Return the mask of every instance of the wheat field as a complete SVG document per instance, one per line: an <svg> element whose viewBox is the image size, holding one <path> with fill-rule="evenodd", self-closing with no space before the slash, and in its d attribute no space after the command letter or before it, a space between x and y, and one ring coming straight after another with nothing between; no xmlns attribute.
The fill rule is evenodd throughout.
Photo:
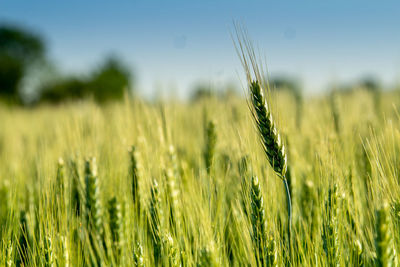
<svg viewBox="0 0 400 267"><path fill-rule="evenodd" d="M153 103L126 98L124 102L100 106L90 101L35 108L0 107L0 266L397 266L400 245L400 156L400 119L398 111L400 96L398 91L381 91L377 93L359 89L352 91L297 99L290 91L271 91L271 109L287 155L287 177L291 195L292 215L290 230L288 234L287 198L281 180L268 161L249 107L249 102L237 95L221 99L211 97L195 102L168 101Z"/></svg>

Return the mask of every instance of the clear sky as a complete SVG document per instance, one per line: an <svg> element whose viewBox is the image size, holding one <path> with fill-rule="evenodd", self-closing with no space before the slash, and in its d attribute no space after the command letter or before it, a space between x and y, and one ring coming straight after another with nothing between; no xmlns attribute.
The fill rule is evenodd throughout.
<svg viewBox="0 0 400 267"><path fill-rule="evenodd" d="M218 86L230 80L238 82L243 71L234 49L230 34L233 30L233 20L244 24L248 30L251 38L265 56L270 74L290 74L302 79L306 92L317 92L333 81L340 83L372 74L376 75L387 85L395 84L400 76L400 1L344 1L340 0L300 1L255 1L215 0L187 1L122 0L118 1L70 0L66 1L46 0L0 0L0 22L12 22L28 26L40 32L48 42L50 56L63 71L74 73L83 72L94 66L108 53L117 53L136 73L139 92L150 97L156 92L186 96L189 90L200 80Z"/></svg>

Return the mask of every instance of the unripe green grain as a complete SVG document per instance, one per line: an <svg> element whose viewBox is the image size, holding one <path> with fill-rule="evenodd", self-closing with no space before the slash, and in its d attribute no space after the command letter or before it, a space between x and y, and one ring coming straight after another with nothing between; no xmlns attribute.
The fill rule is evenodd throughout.
<svg viewBox="0 0 400 267"><path fill-rule="evenodd" d="M62 245L63 261L63 262L62 266L67 267L71 266L70 265L70 252L69 254L70 249L67 237L65 236L60 236L61 241Z"/></svg>
<svg viewBox="0 0 400 267"><path fill-rule="evenodd" d="M325 204L325 215L323 218L323 230L322 235L324 251L325 251L327 260L328 266L339 266L340 261L339 248L338 222L338 188L336 184L333 187L329 189L328 198Z"/></svg>
<svg viewBox="0 0 400 267"><path fill-rule="evenodd" d="M287 211L288 217L287 230L288 240L287 244L289 253L291 253L291 232L292 210L292 206L289 185L286 175L287 169L287 155L280 135L276 127L267 101L263 93L259 80L252 81L247 67L247 71L250 93L251 107L252 114L260 135L263 148L269 162L273 169L282 180L285 188L286 193Z"/></svg>
<svg viewBox="0 0 400 267"><path fill-rule="evenodd" d="M180 257L179 259L180 254L175 242L171 235L168 233L163 235L162 242L162 248L163 252L162 252L164 260L164 266L176 267L180 266Z"/></svg>
<svg viewBox="0 0 400 267"><path fill-rule="evenodd" d="M161 225L160 214L161 206L160 208L161 203L158 184L155 179L154 181L151 190L151 195L149 211L150 209L150 225L152 241L153 244L155 264L157 265L160 264L161 256Z"/></svg>
<svg viewBox="0 0 400 267"><path fill-rule="evenodd" d="M241 191L240 189L241 197L241 201L242 209L244 214L247 219L250 218L250 192L251 194L250 187L250 183L248 178L251 177L250 165L248 156L243 156L238 163L238 168L240 177L241 185Z"/></svg>
<svg viewBox="0 0 400 267"><path fill-rule="evenodd" d="M56 187L56 194L60 200L64 200L63 199L65 192L64 193L65 187L65 179L64 160L61 158L59 158L57 165ZM63 204L62 202L61 204Z"/></svg>
<svg viewBox="0 0 400 267"><path fill-rule="evenodd" d="M204 157L206 169L208 174L210 174L214 161L215 153L215 149L217 138L215 127L215 123L213 121L209 121L206 127L205 134L205 142Z"/></svg>
<svg viewBox="0 0 400 267"><path fill-rule="evenodd" d="M393 243L392 236L391 225L387 203L384 203L383 206L376 211L375 249L376 251L376 260L375 265L378 267L382 267L395 266L395 259L396 255Z"/></svg>
<svg viewBox="0 0 400 267"><path fill-rule="evenodd" d="M342 124L340 114L339 101L337 92L333 91L331 94L329 99L330 101L331 112L334 124L334 128L337 134L340 135L342 130Z"/></svg>
<svg viewBox="0 0 400 267"><path fill-rule="evenodd" d="M135 247L133 255L134 259L134 266L139 267L143 267L145 266L144 261L143 252L143 248L141 244L139 243L137 243L136 247Z"/></svg>
<svg viewBox="0 0 400 267"><path fill-rule="evenodd" d="M90 159L92 160L87 160L85 164L85 177L86 195L85 193L86 201L86 218L87 224L90 229L94 231L95 235L100 237L103 233L102 214L100 198L100 191L98 183L97 171L97 167L95 158Z"/></svg>
<svg viewBox="0 0 400 267"><path fill-rule="evenodd" d="M266 262L267 242L267 234L266 225L265 212L262 194L260 185L257 177L253 175L251 186L251 213L252 235L253 245L256 258L258 266L266 266Z"/></svg>
<svg viewBox="0 0 400 267"><path fill-rule="evenodd" d="M272 114L268 106L260 85L259 81L253 81L250 85L250 94L252 106L252 113L261 136L262 144L268 160L272 167L280 178L285 179L285 175L287 170L287 156L285 151L285 147L275 125L275 123L272 117Z"/></svg>
<svg viewBox="0 0 400 267"><path fill-rule="evenodd" d="M214 267L219 266L219 265L216 260L215 256L212 250L214 249L206 247L205 247L201 249L200 249L198 257L197 266L198 267Z"/></svg>
<svg viewBox="0 0 400 267"><path fill-rule="evenodd" d="M130 158L130 167L129 171L131 180L131 189L133 202L138 215L140 212L140 203L139 178L138 157L135 146L132 146L129 152Z"/></svg>
<svg viewBox="0 0 400 267"><path fill-rule="evenodd" d="M70 193L71 195L70 200L71 210L75 216L80 216L82 212L82 185L77 162L75 160L71 160L70 163L70 170L72 179L71 182L71 188Z"/></svg>
<svg viewBox="0 0 400 267"><path fill-rule="evenodd" d="M354 241L351 247L351 251L352 257L351 261L355 267L360 267L364 266L364 251L361 243L358 239Z"/></svg>
<svg viewBox="0 0 400 267"><path fill-rule="evenodd" d="M92 258L92 264L101 264L101 260L100 255L101 248L105 248L104 243L104 232L102 216L102 207L100 197L100 191L98 183L97 171L97 167L95 158L90 159L85 162L85 182L86 188L85 199L86 227L89 236L90 242L94 255Z"/></svg>
<svg viewBox="0 0 400 267"><path fill-rule="evenodd" d="M167 183L167 200L169 208L169 221L170 227L175 235L179 233L181 225L179 197L179 190L177 189L175 176L172 170L170 169L169 169L165 171L165 175Z"/></svg>
<svg viewBox="0 0 400 267"><path fill-rule="evenodd" d="M14 262L14 253L13 244L11 240L9 240L7 246L7 253L6 262L5 262L7 266L8 267L9 267L13 266Z"/></svg>
<svg viewBox="0 0 400 267"><path fill-rule="evenodd" d="M19 240L18 249L17 266L26 265L29 259L29 250L30 242L28 225L26 216L26 212L22 210L20 213L19 223L20 227Z"/></svg>
<svg viewBox="0 0 400 267"><path fill-rule="evenodd" d="M111 231L112 247L113 255L117 263L119 263L121 251L122 229L122 218L121 207L116 197L112 197L108 202L109 223L110 233Z"/></svg>
<svg viewBox="0 0 400 267"><path fill-rule="evenodd" d="M50 237L49 235L45 237L44 244L45 262L45 266L47 267L51 267L56 266L56 261L54 251L54 247L53 242L51 236Z"/></svg>

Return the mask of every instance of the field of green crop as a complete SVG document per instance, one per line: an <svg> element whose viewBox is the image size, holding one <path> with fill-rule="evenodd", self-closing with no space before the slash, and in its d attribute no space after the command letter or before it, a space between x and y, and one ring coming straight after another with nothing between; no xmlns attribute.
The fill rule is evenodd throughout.
<svg viewBox="0 0 400 267"><path fill-rule="evenodd" d="M171 102L151 103L128 99L124 102L101 107L89 102L42 107L34 109L0 107L0 266L264 266L393 266L397 263L400 246L400 153L400 118L398 112L400 97L398 92L372 92L360 89L348 92L299 100L288 91L271 92L270 106L287 158L287 177L292 199L292 222L288 229L287 200L283 180L274 169L262 144L258 128L251 114L252 101L237 97L221 100L211 98L192 103Z"/></svg>

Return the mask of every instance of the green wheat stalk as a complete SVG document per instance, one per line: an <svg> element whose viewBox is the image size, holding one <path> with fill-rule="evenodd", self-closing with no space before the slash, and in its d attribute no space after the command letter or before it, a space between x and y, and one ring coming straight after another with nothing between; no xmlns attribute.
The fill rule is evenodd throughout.
<svg viewBox="0 0 400 267"><path fill-rule="evenodd" d="M139 178L138 157L136 149L135 145L134 147L133 145L129 151L130 161L130 168L129 173L131 180L131 190L133 202L136 211L136 215L140 217L140 199L139 182Z"/></svg>
<svg viewBox="0 0 400 267"><path fill-rule="evenodd" d="M89 226L91 228L95 231L96 235L102 236L103 232L102 213L100 199L100 191L98 182L97 171L97 167L95 158L90 159L92 160L87 160L85 164L85 176L86 196L85 194L86 200L86 219Z"/></svg>
<svg viewBox="0 0 400 267"><path fill-rule="evenodd" d="M115 259L117 264L119 264L120 260L121 250L121 242L123 237L122 234L122 218L121 207L116 197L112 197L108 202L109 225L110 230L111 234L112 246L113 255Z"/></svg>
<svg viewBox="0 0 400 267"><path fill-rule="evenodd" d="M50 235L49 235L45 237L44 243L45 261L45 266L47 267L51 267L56 266L56 261L54 253L54 245L52 239Z"/></svg>
<svg viewBox="0 0 400 267"><path fill-rule="evenodd" d="M251 215L252 235L253 245L255 249L256 258L258 266L265 266L266 264L265 259L266 261L267 242L266 238L267 238L266 222L264 204L260 185L257 177L253 176L251 180Z"/></svg>
<svg viewBox="0 0 400 267"><path fill-rule="evenodd" d="M176 245L176 243L172 237L171 234L167 233L163 235L162 242L162 253L166 261L164 264L165 266L176 267L180 266L180 255L179 250Z"/></svg>
<svg viewBox="0 0 400 267"><path fill-rule="evenodd" d="M70 208L74 215L79 216L81 215L82 211L82 185L78 165L76 161L76 160L71 159L69 163L71 179L70 200Z"/></svg>
<svg viewBox="0 0 400 267"><path fill-rule="evenodd" d="M215 128L215 124L213 121L209 121L206 126L205 133L205 137L206 143L205 141L204 157L207 173L210 174L211 172L214 161L215 153L215 149L217 137Z"/></svg>
<svg viewBox="0 0 400 267"><path fill-rule="evenodd" d="M165 175L167 184L167 202L169 205L169 223L172 230L175 236L178 236L180 233L181 223L181 219L179 199L179 191L176 184L177 183L175 175L172 169L171 170L170 168L165 171Z"/></svg>
<svg viewBox="0 0 400 267"><path fill-rule="evenodd" d="M102 207L100 199L100 194L99 183L97 175L97 171L96 158L89 159L91 160L86 160L85 165L85 198L86 226L88 231L90 242L94 252L95 259L99 265L100 263L100 253L99 249L104 246L104 232L102 216Z"/></svg>
<svg viewBox="0 0 400 267"><path fill-rule="evenodd" d="M258 180L257 176L252 176L251 183L251 194L250 192L251 200L251 215L252 235L253 245L255 249L256 259L258 266L277 266L277 256L276 243L272 236L269 236L267 232L266 222L265 211L261 187Z"/></svg>
<svg viewBox="0 0 400 267"><path fill-rule="evenodd" d="M390 220L389 211L389 207L387 203L384 203L383 206L376 211L375 249L376 251L376 260L375 264L377 267L390 266L395 266L396 255L392 238L392 234Z"/></svg>
<svg viewBox="0 0 400 267"><path fill-rule="evenodd" d="M269 94L269 86L265 83L252 45L246 36L246 33L238 27L236 27L237 41L235 45L238 54L245 71L249 90L249 108L259 132L263 149L271 166L275 172L282 180L285 188L287 200L288 226L288 251L291 252L291 232L292 210L290 191L287 179L286 180L287 164L287 156L282 139L276 127L269 104L264 94L265 90Z"/></svg>
<svg viewBox="0 0 400 267"><path fill-rule="evenodd" d="M26 212L23 209L20 213L19 223L20 227L19 239L18 250L18 254L17 263L16 261L17 266L22 266L20 265L26 266L29 259L29 248L30 244L29 231Z"/></svg>
<svg viewBox="0 0 400 267"><path fill-rule="evenodd" d="M137 243L133 253L134 266L137 267L143 267L145 266L143 252L143 248L141 244L139 243Z"/></svg>
<svg viewBox="0 0 400 267"><path fill-rule="evenodd" d="M161 203L158 183L155 179L151 188L151 195L149 211L150 211L150 220L151 238L153 244L155 264L158 266L160 264L161 256L161 243L162 239L161 230L161 219L160 221Z"/></svg>
<svg viewBox="0 0 400 267"><path fill-rule="evenodd" d="M323 218L323 233L322 231L323 247L327 258L328 266L339 266L340 257L339 256L339 245L338 222L338 188L336 184L331 189L330 187L328 194L328 198L325 204L325 215Z"/></svg>
<svg viewBox="0 0 400 267"><path fill-rule="evenodd" d="M220 266L217 261L214 253L213 248L205 247L204 247L199 250L199 252L198 259L196 265L198 267L213 267Z"/></svg>

